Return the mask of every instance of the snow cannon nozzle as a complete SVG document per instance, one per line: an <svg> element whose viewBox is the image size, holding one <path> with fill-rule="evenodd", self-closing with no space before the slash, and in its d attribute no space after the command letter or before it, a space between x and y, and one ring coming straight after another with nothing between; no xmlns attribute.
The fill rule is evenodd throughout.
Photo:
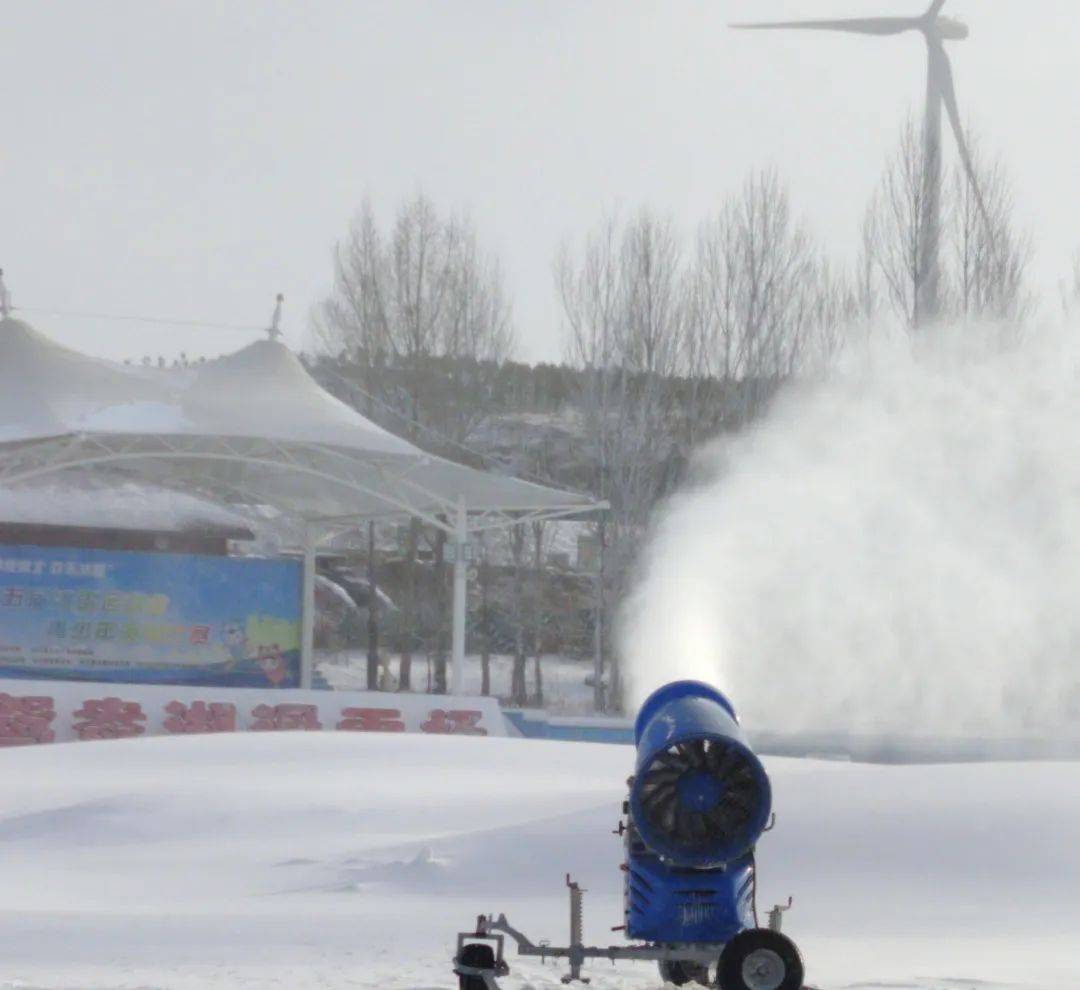
<svg viewBox="0 0 1080 990"><path fill-rule="evenodd" d="M748 745L730 701L720 692L701 681L676 681L657 690L643 703L635 724L636 770L630 794L630 810L641 839L650 850L675 866L700 869L721 868L749 851L766 828L771 814L771 787L763 766Z"/></svg>
<svg viewBox="0 0 1080 990"><path fill-rule="evenodd" d="M682 680L669 683L654 691L641 706L635 721L635 744L640 743L642 729L662 707L680 698L695 697L711 699L723 707L732 719L738 724L739 720L733 705L727 697L717 689L703 682L694 680Z"/></svg>

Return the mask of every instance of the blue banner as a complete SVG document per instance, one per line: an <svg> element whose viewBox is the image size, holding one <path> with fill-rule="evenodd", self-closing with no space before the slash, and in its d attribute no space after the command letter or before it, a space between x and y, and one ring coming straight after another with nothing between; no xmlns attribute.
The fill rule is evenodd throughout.
<svg viewBox="0 0 1080 990"><path fill-rule="evenodd" d="M297 561L0 545L0 677L243 687L296 687L300 685L301 565Z"/></svg>

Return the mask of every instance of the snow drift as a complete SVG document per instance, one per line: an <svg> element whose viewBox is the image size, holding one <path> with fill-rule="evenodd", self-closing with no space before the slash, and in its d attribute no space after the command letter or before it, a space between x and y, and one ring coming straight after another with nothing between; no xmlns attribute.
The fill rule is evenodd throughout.
<svg viewBox="0 0 1080 990"><path fill-rule="evenodd" d="M1 752L0 837L5 881L0 890L0 987L227 990L450 989L454 934L483 911L502 911L534 937L565 938L567 922L565 871L586 887L586 938L601 945L622 939L608 930L622 921L621 840L612 833L634 758L633 747L390 734L269 733L130 740ZM924 990L1057 990L1078 985L1080 765L889 767L767 759L779 823L759 844L760 910L794 895L785 925L805 953L811 986ZM653 966L597 963L588 972L598 990L658 990ZM513 959L507 990L557 990L564 968Z"/></svg>

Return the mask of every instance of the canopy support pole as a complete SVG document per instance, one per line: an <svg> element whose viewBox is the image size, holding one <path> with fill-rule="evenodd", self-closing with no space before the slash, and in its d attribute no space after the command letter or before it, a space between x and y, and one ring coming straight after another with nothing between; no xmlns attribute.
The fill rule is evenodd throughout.
<svg viewBox="0 0 1080 990"><path fill-rule="evenodd" d="M466 633L467 573L466 549L468 538L466 507L464 497L459 497L457 506L453 536L455 549L454 560L451 678L451 695L462 696L464 688L464 672Z"/></svg>
<svg viewBox="0 0 1080 990"><path fill-rule="evenodd" d="M301 688L310 689L313 684L314 662L314 632L316 604L315 599L316 543L314 528L309 525L304 528L302 600L301 645Z"/></svg>

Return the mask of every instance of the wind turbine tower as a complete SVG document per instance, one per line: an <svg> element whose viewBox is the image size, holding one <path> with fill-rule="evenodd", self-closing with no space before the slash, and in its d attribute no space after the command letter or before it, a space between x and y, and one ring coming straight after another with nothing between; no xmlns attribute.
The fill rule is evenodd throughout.
<svg viewBox="0 0 1080 990"><path fill-rule="evenodd" d="M933 320L941 311L941 270L940 266L942 163L942 107L946 111L967 177L972 186L983 220L990 226L975 174L972 159L963 132L950 62L944 46L944 42L967 39L969 31L966 25L940 14L947 0L935 0L924 14L916 17L884 17L736 24L730 26L742 30L804 30L829 31L880 37L916 32L921 33L927 45L928 61L926 99L923 134L923 191L915 323L920 325Z"/></svg>

